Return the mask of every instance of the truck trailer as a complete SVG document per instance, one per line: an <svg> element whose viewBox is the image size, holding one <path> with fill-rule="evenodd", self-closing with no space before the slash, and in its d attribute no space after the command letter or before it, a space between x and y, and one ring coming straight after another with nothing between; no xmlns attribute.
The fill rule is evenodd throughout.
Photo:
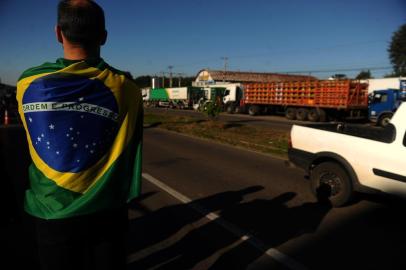
<svg viewBox="0 0 406 270"><path fill-rule="evenodd" d="M184 109L189 109L193 108L195 104L198 104L201 99L204 98L204 91L199 87L178 87L176 88L154 88L150 89L148 93L144 95L145 97L144 102L146 106L161 107L166 107Z"/></svg>
<svg viewBox="0 0 406 270"><path fill-rule="evenodd" d="M286 118L291 120L314 121L312 122L325 121L328 119L359 119L367 117L368 109L368 84L357 81L349 80L313 80L309 81L293 81L262 83L249 83L243 84L243 96L239 103L240 108L239 111L245 111L252 115L271 113L281 113L285 114Z"/></svg>

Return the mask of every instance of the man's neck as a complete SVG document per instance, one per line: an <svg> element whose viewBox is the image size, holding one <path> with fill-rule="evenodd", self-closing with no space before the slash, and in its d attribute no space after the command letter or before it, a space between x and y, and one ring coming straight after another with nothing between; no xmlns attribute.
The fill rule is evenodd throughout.
<svg viewBox="0 0 406 270"><path fill-rule="evenodd" d="M100 47L95 48L91 49L85 49L81 47L68 45L64 44L64 58L68 60L82 60L92 58L100 58Z"/></svg>

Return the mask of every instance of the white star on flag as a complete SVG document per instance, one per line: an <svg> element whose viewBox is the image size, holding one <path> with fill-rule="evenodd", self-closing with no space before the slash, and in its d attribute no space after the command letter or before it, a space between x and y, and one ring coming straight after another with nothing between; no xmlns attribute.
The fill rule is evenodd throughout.
<svg viewBox="0 0 406 270"><path fill-rule="evenodd" d="M28 122L32 122L32 118L30 116L28 120L30 121Z"/></svg>
<svg viewBox="0 0 406 270"><path fill-rule="evenodd" d="M49 129L53 130L55 127L53 124L50 124L49 127Z"/></svg>

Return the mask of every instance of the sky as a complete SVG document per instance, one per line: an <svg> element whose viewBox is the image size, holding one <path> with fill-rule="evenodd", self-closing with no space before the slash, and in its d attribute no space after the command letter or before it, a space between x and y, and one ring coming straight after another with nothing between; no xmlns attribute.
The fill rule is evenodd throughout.
<svg viewBox="0 0 406 270"><path fill-rule="evenodd" d="M185 76L194 76L203 68L224 69L224 58L228 57L227 70L240 71L312 74L321 80L339 72L353 77L362 69L371 69L373 77L380 77L391 72L391 66L387 51L392 36L406 20L406 0L204 0L140 1L132 0L97 0L105 12L108 35L107 43L102 48L102 57L111 65L118 69L131 72L134 77L159 74L169 71L169 66L173 66L172 72L181 73ZM63 55L62 47L55 39L54 28L56 21L57 0L0 0L0 80L5 83L15 85L20 74L26 69L47 62L52 62Z"/></svg>

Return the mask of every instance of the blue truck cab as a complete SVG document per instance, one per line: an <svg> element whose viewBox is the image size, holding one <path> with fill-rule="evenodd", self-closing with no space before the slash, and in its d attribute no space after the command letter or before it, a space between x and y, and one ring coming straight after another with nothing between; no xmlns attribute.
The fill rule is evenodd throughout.
<svg viewBox="0 0 406 270"><path fill-rule="evenodd" d="M403 80L401 82L401 89L393 89L377 90L371 93L369 97L369 117L370 121L377 123L377 125L382 126L386 126L389 122L395 112L402 102L406 100L406 87L404 89L402 86L406 86L406 85L406 84L402 85Z"/></svg>

